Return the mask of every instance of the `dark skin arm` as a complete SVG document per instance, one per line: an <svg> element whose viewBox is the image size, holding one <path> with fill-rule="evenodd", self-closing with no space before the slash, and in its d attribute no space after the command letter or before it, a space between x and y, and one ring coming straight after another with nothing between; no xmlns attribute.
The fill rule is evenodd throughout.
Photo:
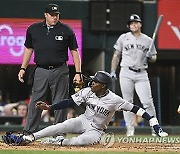
<svg viewBox="0 0 180 154"><path fill-rule="evenodd" d="M65 99L57 103L53 103L52 105L49 105L42 101L38 101L36 104L36 107L43 110L58 110L68 108L73 106L77 104L72 100L74 99L70 98L69 99Z"/></svg>
<svg viewBox="0 0 180 154"><path fill-rule="evenodd" d="M51 110L51 105L49 105L42 101L38 101L36 104L36 108L38 108L44 110Z"/></svg>

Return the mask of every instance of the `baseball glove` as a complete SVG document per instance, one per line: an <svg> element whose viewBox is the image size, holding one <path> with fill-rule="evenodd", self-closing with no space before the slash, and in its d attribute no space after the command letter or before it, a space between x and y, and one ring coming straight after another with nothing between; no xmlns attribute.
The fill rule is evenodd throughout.
<svg viewBox="0 0 180 154"><path fill-rule="evenodd" d="M23 136L26 134L22 133L21 133L13 131L9 131L5 133L6 134L2 136L2 141L8 145L17 146L22 146L27 144L31 142L28 141L23 139Z"/></svg>
<svg viewBox="0 0 180 154"><path fill-rule="evenodd" d="M83 81L79 81L78 83L78 81L74 81L73 84L74 89L75 93L76 93L82 89L83 87L84 89L84 82Z"/></svg>

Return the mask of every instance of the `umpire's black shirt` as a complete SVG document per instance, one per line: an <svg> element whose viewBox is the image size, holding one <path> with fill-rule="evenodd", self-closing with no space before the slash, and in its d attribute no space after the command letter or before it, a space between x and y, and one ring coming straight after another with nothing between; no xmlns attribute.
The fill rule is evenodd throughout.
<svg viewBox="0 0 180 154"><path fill-rule="evenodd" d="M78 48L78 47L75 35L72 29L67 25L60 22L59 22L54 26L53 26L48 29L46 24L44 20L43 22L33 24L27 29L26 36L25 44L24 45L28 48L32 48L34 51L34 62L38 65L57 65L68 60L68 46L70 50L74 50Z"/></svg>

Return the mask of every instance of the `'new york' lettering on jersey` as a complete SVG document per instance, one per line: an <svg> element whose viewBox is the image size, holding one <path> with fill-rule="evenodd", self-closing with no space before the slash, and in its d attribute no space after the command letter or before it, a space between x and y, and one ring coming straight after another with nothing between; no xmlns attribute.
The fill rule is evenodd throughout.
<svg viewBox="0 0 180 154"><path fill-rule="evenodd" d="M100 98L95 95L96 94L92 92L90 87L88 87L81 90L77 93L71 96L74 101L78 106L82 103L86 103L87 104L86 109L84 115L86 118L91 124L93 126L98 129L106 129L109 123L115 112L122 109L126 103L125 102L122 98L117 95L116 95L111 91L109 89L109 93L105 96Z"/></svg>
<svg viewBox="0 0 180 154"><path fill-rule="evenodd" d="M110 111L104 108L105 107L97 106L92 104L88 104L89 108L93 110L98 113L105 115L103 116L108 116L110 112Z"/></svg>
<svg viewBox="0 0 180 154"><path fill-rule="evenodd" d="M143 45L139 44L133 45L135 44L128 44L124 47L126 51L130 50L131 49L136 49L140 50L144 52L146 52L150 49L149 48Z"/></svg>

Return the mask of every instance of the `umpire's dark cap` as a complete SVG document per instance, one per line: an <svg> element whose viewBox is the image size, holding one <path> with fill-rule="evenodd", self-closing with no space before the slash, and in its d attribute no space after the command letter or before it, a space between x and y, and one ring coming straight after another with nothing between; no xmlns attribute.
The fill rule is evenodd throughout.
<svg viewBox="0 0 180 154"><path fill-rule="evenodd" d="M105 85L110 86L112 81L111 75L107 72L103 71L100 71L96 72L96 74L92 77L91 77L93 81L105 84Z"/></svg>
<svg viewBox="0 0 180 154"><path fill-rule="evenodd" d="M54 14L60 14L59 10L59 6L56 4L48 4L45 8L45 13Z"/></svg>
<svg viewBox="0 0 180 154"><path fill-rule="evenodd" d="M129 26L130 22L133 22L134 21L142 23L141 18L136 14L132 14L129 18L128 24Z"/></svg>

